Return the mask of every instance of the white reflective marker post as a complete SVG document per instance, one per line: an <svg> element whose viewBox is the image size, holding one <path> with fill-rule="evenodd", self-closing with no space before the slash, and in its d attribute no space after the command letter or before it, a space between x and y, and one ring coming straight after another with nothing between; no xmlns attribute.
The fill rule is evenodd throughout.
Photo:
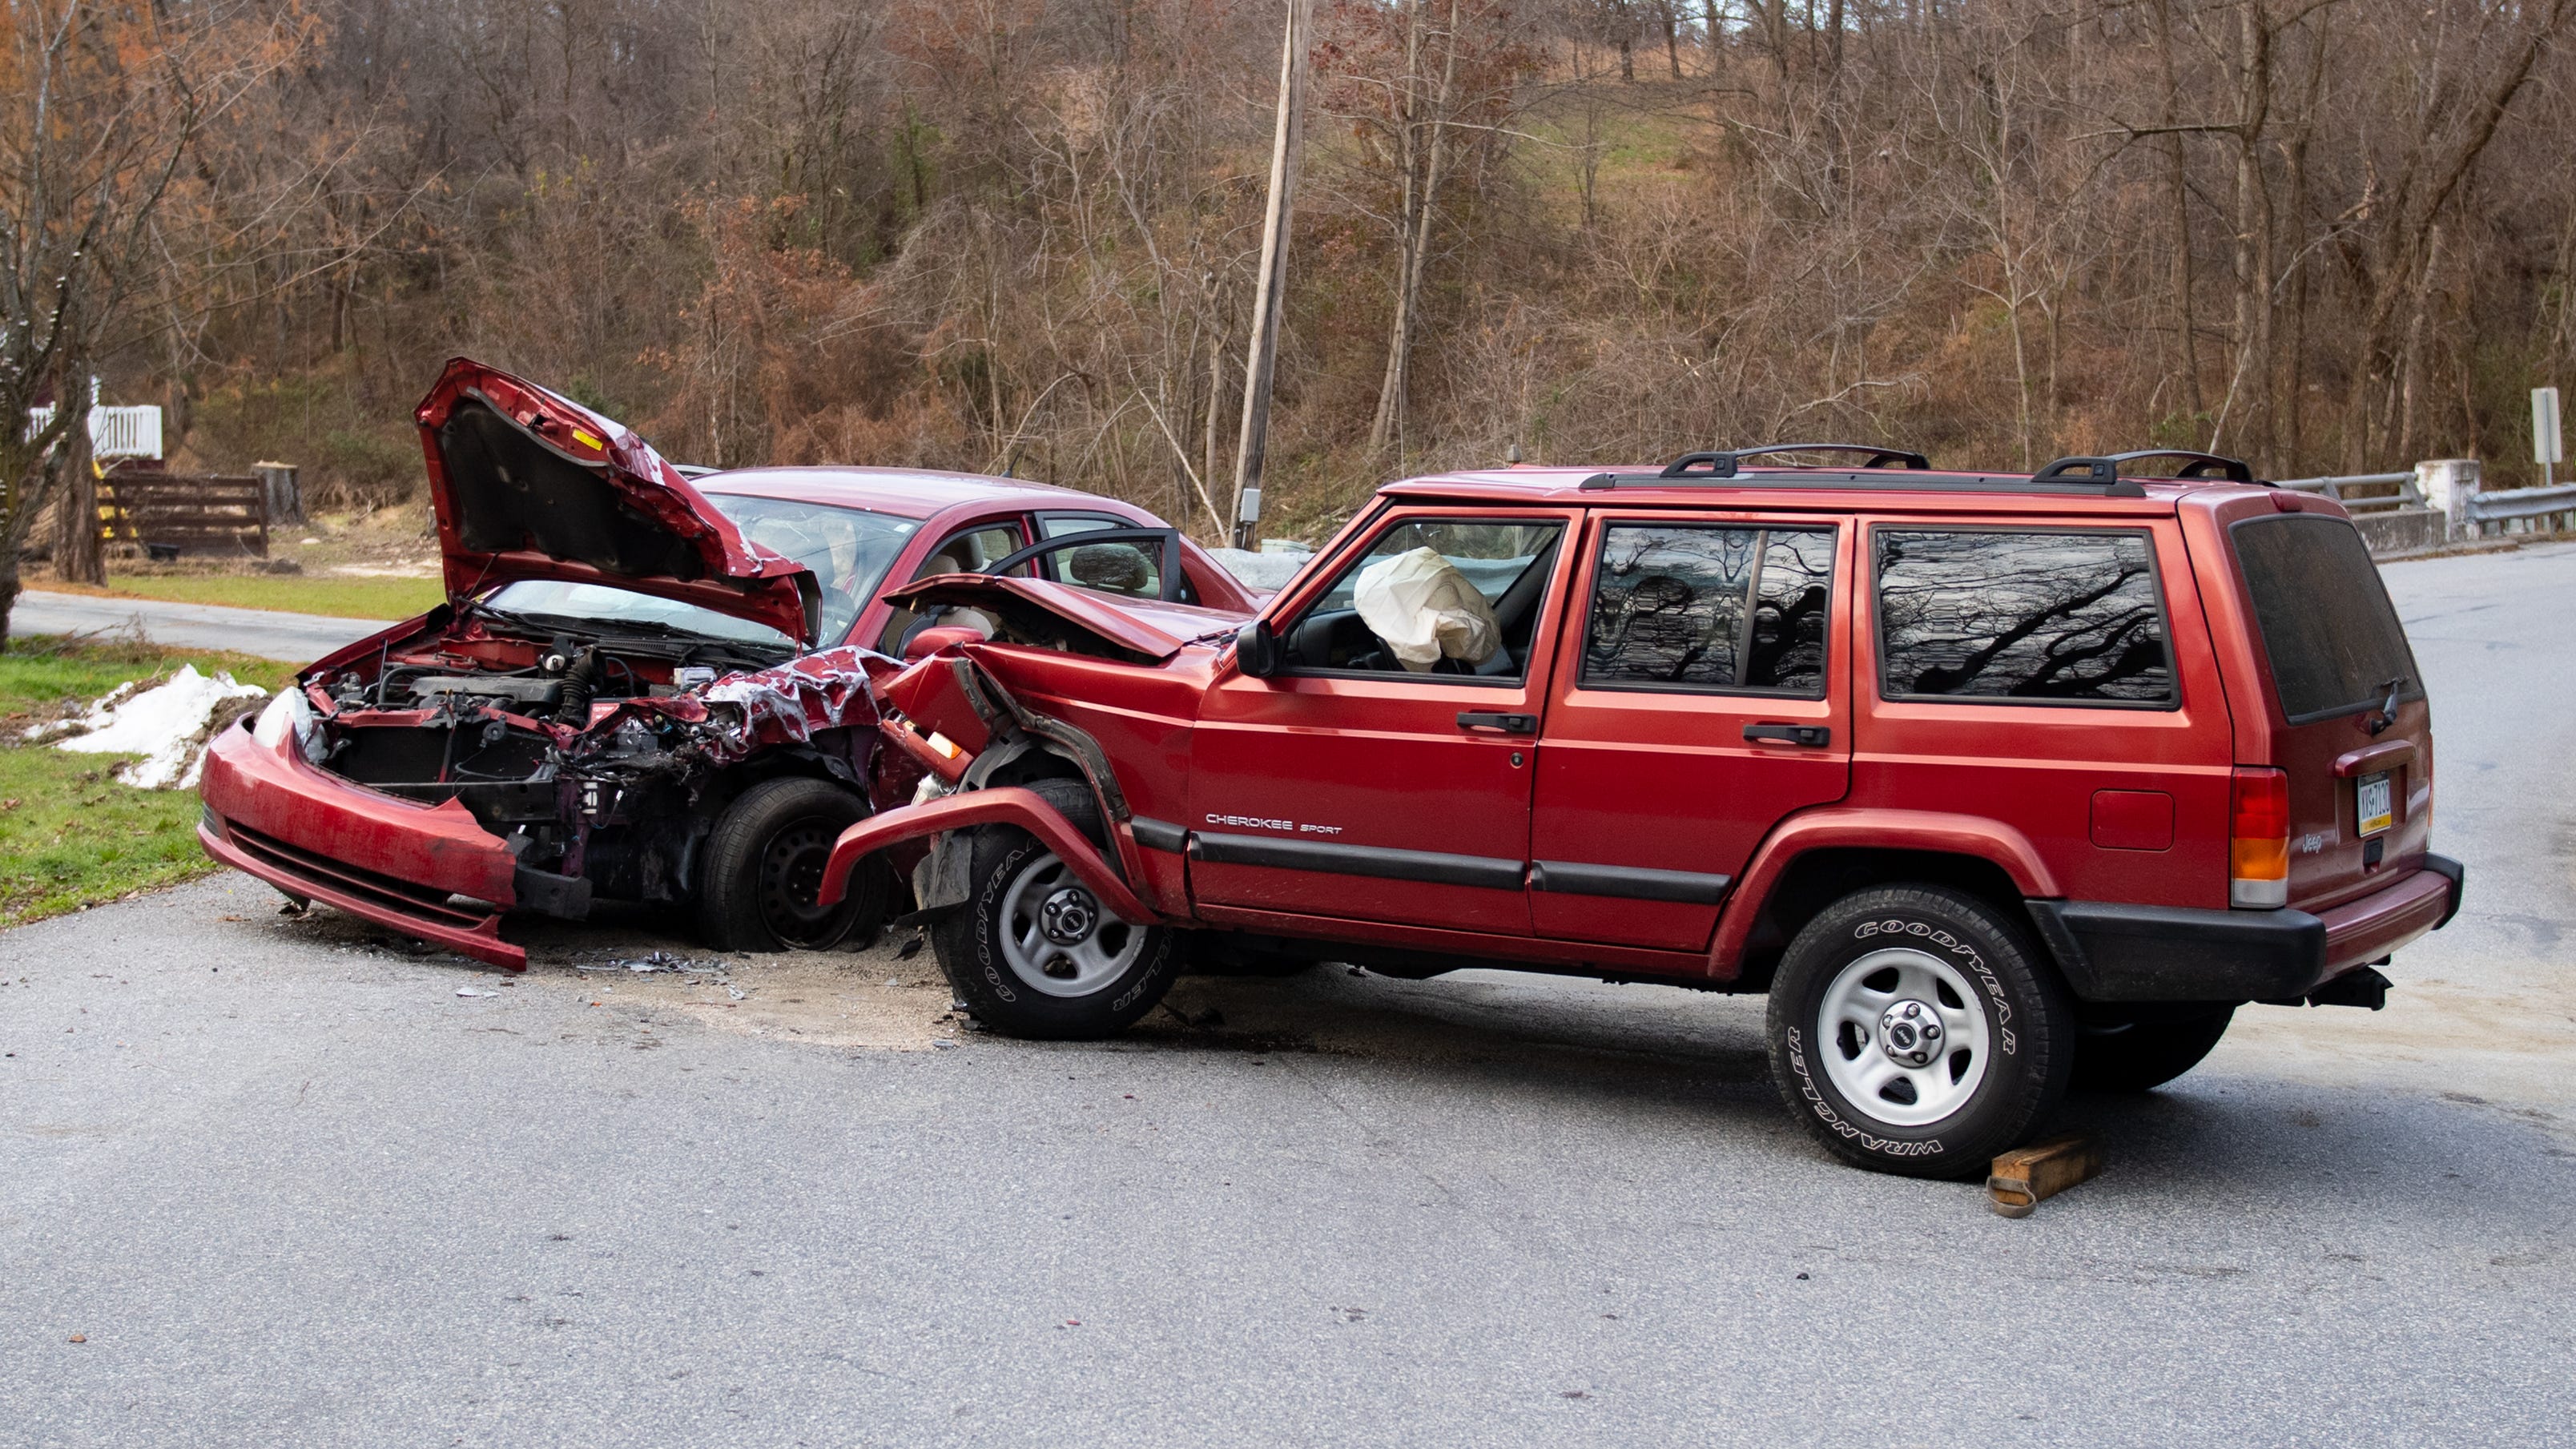
<svg viewBox="0 0 2576 1449"><path fill-rule="evenodd" d="M2544 466L2544 486L2554 486L2554 465L2563 459L2563 440L2561 427L2559 390L2555 387L2534 388L2531 394L2534 442L2534 460Z"/></svg>

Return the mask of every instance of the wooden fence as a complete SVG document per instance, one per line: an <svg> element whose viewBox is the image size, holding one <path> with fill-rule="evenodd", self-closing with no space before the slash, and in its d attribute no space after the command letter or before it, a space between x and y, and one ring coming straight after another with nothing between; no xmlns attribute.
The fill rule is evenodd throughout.
<svg viewBox="0 0 2576 1449"><path fill-rule="evenodd" d="M268 554L267 491L260 476L184 475L119 467L108 472L99 484L98 499L103 532L107 541L137 543L154 557L265 558Z"/></svg>

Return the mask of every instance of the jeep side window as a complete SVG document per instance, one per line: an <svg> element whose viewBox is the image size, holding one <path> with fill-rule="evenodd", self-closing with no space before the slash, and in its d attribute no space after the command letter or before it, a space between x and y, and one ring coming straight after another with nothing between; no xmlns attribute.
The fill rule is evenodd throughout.
<svg viewBox="0 0 2576 1449"><path fill-rule="evenodd" d="M1950 699L2173 707L2178 701L2149 539L2144 533L1972 530L1938 531L1880 528L1874 534L1882 696L1889 699Z"/></svg>
<svg viewBox="0 0 2576 1449"><path fill-rule="evenodd" d="M1768 692L1818 699L1824 695L1827 628L1835 539L1832 529L1775 530L1743 527L1637 523L1605 528L1580 683L1587 688Z"/></svg>
<svg viewBox="0 0 2576 1449"><path fill-rule="evenodd" d="M1426 548L1470 586L1494 617L1495 646L1477 660L1443 656L1423 672L1514 682L1523 677L1549 571L1563 529L1560 522L1529 523L1496 519L1411 520L1393 525L1282 633L1284 665L1288 672L1407 672L1388 640L1380 638L1361 617L1355 598L1360 576L1368 567Z"/></svg>

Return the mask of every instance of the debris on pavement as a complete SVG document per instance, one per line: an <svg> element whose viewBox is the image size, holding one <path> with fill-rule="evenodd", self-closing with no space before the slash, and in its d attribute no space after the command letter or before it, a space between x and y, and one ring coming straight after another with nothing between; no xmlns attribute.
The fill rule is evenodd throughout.
<svg viewBox="0 0 2576 1449"><path fill-rule="evenodd" d="M575 971L621 971L634 973L673 972L722 976L731 969L730 964L720 959L701 960L683 957L656 949L638 957L610 959L602 962L573 962Z"/></svg>
<svg viewBox="0 0 2576 1449"><path fill-rule="evenodd" d="M496 997L501 994L497 991L469 987L459 987L454 994L460 997L470 998L487 997Z"/></svg>
<svg viewBox="0 0 2576 1449"><path fill-rule="evenodd" d="M1994 1159L1988 1182L1992 1209L1999 1215L2015 1218L2028 1216L2038 1202L2096 1176L2102 1167L2102 1153L2090 1138L2080 1133L2067 1133L2003 1153Z"/></svg>

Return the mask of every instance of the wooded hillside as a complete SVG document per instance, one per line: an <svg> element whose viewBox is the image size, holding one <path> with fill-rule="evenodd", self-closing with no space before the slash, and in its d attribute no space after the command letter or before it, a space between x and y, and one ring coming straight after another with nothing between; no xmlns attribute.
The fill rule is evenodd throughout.
<svg viewBox="0 0 2576 1449"><path fill-rule="evenodd" d="M2024 466L2067 452L2184 444L2246 455L2275 476L2402 467L2423 456L2485 456L2494 487L2529 469L2525 389L2575 379L2576 170L2565 163L2574 0L1728 0L1321 0L1304 177L1293 235L1266 533L1313 536L1382 478L1456 463L1656 461L1690 448L1801 438L1901 443L1944 462ZM531 375L642 428L670 457L709 464L836 461L1013 471L1136 499L1207 535L1230 486L1283 12L1277 0L282 0L241 11L291 56L195 132L103 365L110 400L164 402L188 454L217 467L282 456L342 496L399 497L420 472L406 413L448 354L469 353Z"/></svg>

